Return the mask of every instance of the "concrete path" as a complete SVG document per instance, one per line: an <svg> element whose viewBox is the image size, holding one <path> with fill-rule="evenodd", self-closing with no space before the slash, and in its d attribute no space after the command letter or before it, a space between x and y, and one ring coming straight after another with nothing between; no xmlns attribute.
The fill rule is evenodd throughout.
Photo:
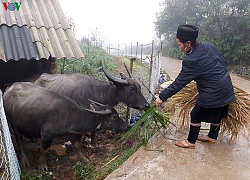
<svg viewBox="0 0 250 180"><path fill-rule="evenodd" d="M213 144L197 142L195 150L179 148L174 145L173 140L187 138L188 132L188 128L177 131L173 129L164 132L164 137L156 134L150 141L147 147L142 147L116 170L105 179L108 180L202 180L246 180L250 179L250 169L249 165L250 161L250 142L248 138L241 136L235 141L230 141L228 136L220 136L216 144ZM171 77L175 78L181 69L181 61L163 57L162 60L162 67ZM232 80L246 91L250 93L250 81L232 75ZM157 149L162 150L162 152L156 151L148 151L151 150L155 150ZM200 132L205 134L208 132L204 131Z"/></svg>

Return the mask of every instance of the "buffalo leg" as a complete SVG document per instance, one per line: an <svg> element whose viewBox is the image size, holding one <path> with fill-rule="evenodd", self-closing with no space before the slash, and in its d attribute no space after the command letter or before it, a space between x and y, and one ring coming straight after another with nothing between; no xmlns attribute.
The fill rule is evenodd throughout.
<svg viewBox="0 0 250 180"><path fill-rule="evenodd" d="M74 135L71 141L72 141L72 144L74 148L76 151L78 159L82 160L84 162L89 162L89 161L83 154L81 148L81 140L82 136L81 134L77 134L75 135Z"/></svg>
<svg viewBox="0 0 250 180"><path fill-rule="evenodd" d="M23 148L23 138L22 134L20 134L17 130L13 131L15 132L16 141L20 149L20 156L21 162L23 166L24 170L25 168L30 166L29 163L29 161L25 152Z"/></svg>
<svg viewBox="0 0 250 180"><path fill-rule="evenodd" d="M40 169L42 171L48 171L48 168L46 160L46 155L47 149L43 149L41 146L40 151L40 156L38 160L39 168L37 169Z"/></svg>
<svg viewBox="0 0 250 180"><path fill-rule="evenodd" d="M40 170L45 171L43 170L48 171L48 168L46 160L46 153L50 146L51 146L51 142L52 142L53 138L52 136L48 136L44 135L46 136L42 135L47 133L41 133L41 141L40 156L38 160L39 168Z"/></svg>
<svg viewBox="0 0 250 180"><path fill-rule="evenodd" d="M92 130L94 131L91 131L91 144L94 146L96 146L97 143L96 130Z"/></svg>

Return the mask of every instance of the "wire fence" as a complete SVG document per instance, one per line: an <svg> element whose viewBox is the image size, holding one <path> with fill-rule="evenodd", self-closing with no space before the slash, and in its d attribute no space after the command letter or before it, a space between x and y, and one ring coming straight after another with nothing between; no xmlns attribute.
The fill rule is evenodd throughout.
<svg viewBox="0 0 250 180"><path fill-rule="evenodd" d="M108 53L114 55L130 57L135 57L138 59L142 60L149 59L151 54L157 54L160 49L161 51L162 47L162 42L156 41L153 40L151 43L145 44L141 44L137 42L135 43L132 42L128 44L104 44L103 47L107 52Z"/></svg>
<svg viewBox="0 0 250 180"><path fill-rule="evenodd" d="M0 89L0 120L1 118L0 127L0 180L19 180L20 178L20 173L21 173L17 157L15 151L12 141L11 136L6 118L3 106L2 92Z"/></svg>
<svg viewBox="0 0 250 180"><path fill-rule="evenodd" d="M106 46L107 51L109 54L121 56L125 56L133 60L141 61L141 63L148 63L149 65L149 84L147 84L151 93L149 96L149 101L151 101L153 97L152 96L155 90L158 85L158 81L160 77L161 60L162 50L162 42L155 42L153 39L152 43L144 44L135 43L125 44L118 44L116 45L114 44Z"/></svg>

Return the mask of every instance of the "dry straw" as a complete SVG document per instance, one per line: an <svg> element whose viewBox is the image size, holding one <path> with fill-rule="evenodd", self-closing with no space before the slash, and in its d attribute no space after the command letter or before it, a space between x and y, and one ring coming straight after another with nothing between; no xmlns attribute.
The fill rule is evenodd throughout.
<svg viewBox="0 0 250 180"><path fill-rule="evenodd" d="M236 100L232 102L229 106L228 117L227 119L222 119L221 134L229 134L231 137L231 139L235 139L241 134L250 136L250 94L245 91L235 84L233 84L234 90L235 92ZM189 84L176 94L170 98L163 105L164 109L170 112L177 117L178 123L182 126L189 124L190 120L190 112L195 104L198 93L195 81L193 81L189 83Z"/></svg>

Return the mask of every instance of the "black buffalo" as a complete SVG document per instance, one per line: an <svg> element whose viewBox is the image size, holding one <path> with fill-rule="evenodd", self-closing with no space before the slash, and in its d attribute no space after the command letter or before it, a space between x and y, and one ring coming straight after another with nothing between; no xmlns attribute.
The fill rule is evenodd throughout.
<svg viewBox="0 0 250 180"><path fill-rule="evenodd" d="M41 137L41 155L38 161L42 169L47 169L45 151L50 147L52 140L56 137L63 137L68 136L72 142L73 146L76 150L79 159L86 161L87 160L84 156L81 150L80 140L81 138L81 133L92 131L98 128L122 131L127 130L127 123L120 118L115 109L108 105L104 105L91 100L89 105L87 106L93 109L86 109L71 99L67 97L51 91L49 91L31 82L21 82L17 83L14 83L5 93L3 97L4 107L8 121L13 130L20 148L20 155L23 166L29 165L27 157L23 149L22 139L23 135L29 138L37 138Z"/></svg>
<svg viewBox="0 0 250 180"><path fill-rule="evenodd" d="M87 75L81 74L43 74L34 82L37 84L47 89L61 94L69 97L80 103L84 106L88 105L87 99L91 99L99 102L104 104L108 104L114 106L121 102L125 103L129 107L141 110L147 110L150 106L144 97L141 91L141 87L139 83L132 77L131 73L127 70L131 78L127 78L124 74L120 74L122 79L117 78L110 74L106 69L103 62L102 66L104 73L111 83L103 82L95 79ZM92 143L95 144L96 142L94 132L92 132Z"/></svg>

